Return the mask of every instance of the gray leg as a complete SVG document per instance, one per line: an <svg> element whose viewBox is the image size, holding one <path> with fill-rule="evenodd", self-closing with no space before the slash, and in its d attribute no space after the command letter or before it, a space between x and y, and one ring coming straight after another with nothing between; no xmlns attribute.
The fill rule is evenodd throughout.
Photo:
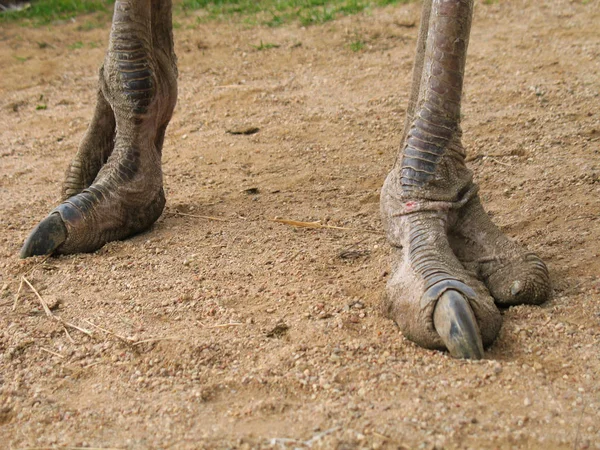
<svg viewBox="0 0 600 450"><path fill-rule="evenodd" d="M448 349L455 357L480 358L483 354L483 347L492 344L501 326L501 315L494 304L541 303L549 296L548 270L538 257L522 249L507 238L493 225L481 206L470 170L465 165L465 152L461 140L460 113L464 70L472 16L473 0L425 0L419 38L412 91L402 149L396 165L387 177L381 196L382 216L388 239L393 247L393 265L384 303L384 312L397 322L406 337L427 348Z"/></svg>
<svg viewBox="0 0 600 450"><path fill-rule="evenodd" d="M91 124L67 173L63 193L66 200L34 229L21 250L21 257L53 253L73 253L94 251L110 241L122 239L146 229L154 223L162 212L165 202L162 184L161 157L164 134L175 106L177 94L177 74L171 27L171 2L162 0L117 0L115 7L108 50L100 75L97 105Z"/></svg>

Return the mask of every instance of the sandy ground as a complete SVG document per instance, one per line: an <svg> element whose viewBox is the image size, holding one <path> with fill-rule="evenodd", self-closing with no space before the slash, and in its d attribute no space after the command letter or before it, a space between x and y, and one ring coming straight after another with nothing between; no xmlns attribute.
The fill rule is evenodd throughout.
<svg viewBox="0 0 600 450"><path fill-rule="evenodd" d="M505 310L503 331L482 362L466 362L412 345L378 310L387 275L388 249L380 230L378 199L380 187L395 158L405 111L419 11L418 4L391 7L309 28L292 25L274 29L236 24L197 24L194 17L177 18L176 40L180 66L180 99L165 142L164 169L169 206L152 230L126 241L109 244L94 254L20 261L16 254L29 231L58 202L63 173L91 117L98 69L110 26L81 31L86 19L35 29L3 25L0 31L0 229L0 434L3 448L95 447L100 448L518 448L575 449L600 448L600 36L600 1L508 1L487 5L478 0L469 54L464 111L465 143L488 210L505 232L541 255L549 265L554 283L553 299L541 307L522 306ZM46 315L33 291L24 284L15 310L12 304L24 276L68 327ZM348 229L301 229L271 221L274 217L321 223ZM230 135L226 131L240 125L260 128L254 135ZM351 42L364 41L361 51L351 51ZM262 40L280 47L258 49Z"/></svg>

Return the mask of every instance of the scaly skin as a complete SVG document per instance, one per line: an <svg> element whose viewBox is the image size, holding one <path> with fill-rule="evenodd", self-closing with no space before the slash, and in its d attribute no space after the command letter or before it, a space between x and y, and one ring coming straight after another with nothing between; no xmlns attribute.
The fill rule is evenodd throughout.
<svg viewBox="0 0 600 450"><path fill-rule="evenodd" d="M158 219L164 207L165 199L162 184L161 157L164 135L176 102L177 94L175 57L171 29L171 3L163 0L116 1L108 51L100 75L97 105L91 124L67 173L63 191L65 201L35 228L21 250L21 257L51 253L91 252L111 241L125 238L148 228Z"/></svg>
<svg viewBox="0 0 600 450"><path fill-rule="evenodd" d="M542 303L548 297L550 286L547 269L539 257L524 250L504 236L492 223L481 206L471 172L465 166L465 151L461 143L460 110L465 62L473 8L473 0L432 0L424 3L413 81L413 90L409 104L403 147L399 160L386 179L381 196L382 216L388 240L394 248L392 274L388 283L383 307L385 314L395 320L407 337L425 348L448 349L456 357L482 358L481 346L490 346L501 328L501 315L494 304Z"/></svg>
<svg viewBox="0 0 600 450"><path fill-rule="evenodd" d="M102 166L106 163L114 147L116 125L114 114L100 87L97 94L97 102L91 123L79 147L78 152L72 161L66 173L63 185L62 199L65 200L79 193L92 184ZM103 67L100 71L100 80L103 76Z"/></svg>

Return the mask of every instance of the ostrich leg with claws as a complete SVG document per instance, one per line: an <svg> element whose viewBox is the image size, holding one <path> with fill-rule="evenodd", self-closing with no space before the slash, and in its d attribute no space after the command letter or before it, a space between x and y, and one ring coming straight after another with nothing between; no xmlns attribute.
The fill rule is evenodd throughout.
<svg viewBox="0 0 600 450"><path fill-rule="evenodd" d="M386 179L381 196L382 216L388 240L392 246L394 262L383 305L384 312L399 325L405 336L424 347L447 349L455 357L482 358L484 348L493 342L501 326L501 317L495 303L503 306L524 303L539 304L546 300L550 291L547 268L537 255L527 252L504 236L488 217L482 207L470 172L465 165L465 151L461 142L460 113L464 70L472 16L473 0L426 0L423 7L412 89L401 152L395 166Z"/></svg>
<svg viewBox="0 0 600 450"><path fill-rule="evenodd" d="M177 97L177 73L171 26L171 2L162 0L116 0L108 50L100 73L96 109L88 130L67 172L63 192L64 201L34 229L21 250L22 257L52 253L73 253L94 251L111 241L125 238L150 227L161 215L165 202L162 185L161 154L166 128L171 118Z"/></svg>
<svg viewBox="0 0 600 450"><path fill-rule="evenodd" d="M502 320L495 304L542 303L548 295L549 283L546 267L538 257L523 250L506 238L490 221L480 204L472 177L464 162L465 153L461 143L460 110L463 76L473 5L472 0L425 0L424 4L411 94L401 154L396 165L387 178L382 193L382 212L388 239L394 248L394 267L387 288L383 310L401 327L406 337L425 347L447 349L456 357L479 358L498 333ZM162 187L161 154L164 135L176 102L176 67L171 28L171 2L166 0L117 0L107 54L101 71L96 109L91 124L67 173L63 202L33 230L22 248L21 256L94 251L109 241L125 238L148 228L161 214L165 200Z"/></svg>

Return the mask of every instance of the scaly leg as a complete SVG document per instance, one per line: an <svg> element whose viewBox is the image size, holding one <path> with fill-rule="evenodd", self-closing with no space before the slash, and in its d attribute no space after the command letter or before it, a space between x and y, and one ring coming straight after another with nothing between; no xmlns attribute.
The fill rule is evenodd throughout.
<svg viewBox="0 0 600 450"><path fill-rule="evenodd" d="M547 269L539 257L524 250L504 236L491 222L482 207L470 172L465 166L465 151L461 142L460 109L466 55L472 17L473 0L426 0L424 4L413 79L402 150L395 166L386 179L381 196L382 216L388 240L393 247L393 266L384 301L384 312L399 325L406 337L427 348L448 349L454 357L481 358L485 347L493 342L501 327L501 315L494 304L541 303L548 297L550 284Z"/></svg>
<svg viewBox="0 0 600 450"><path fill-rule="evenodd" d="M100 74L97 104L91 124L67 173L63 191L65 200L31 232L21 251L21 257L53 253L73 253L94 251L110 241L121 239L149 228L159 217L164 207L165 199L162 185L161 156L165 131L173 112L177 95L177 73L171 26L171 1L159 0L116 0L108 50Z"/></svg>

